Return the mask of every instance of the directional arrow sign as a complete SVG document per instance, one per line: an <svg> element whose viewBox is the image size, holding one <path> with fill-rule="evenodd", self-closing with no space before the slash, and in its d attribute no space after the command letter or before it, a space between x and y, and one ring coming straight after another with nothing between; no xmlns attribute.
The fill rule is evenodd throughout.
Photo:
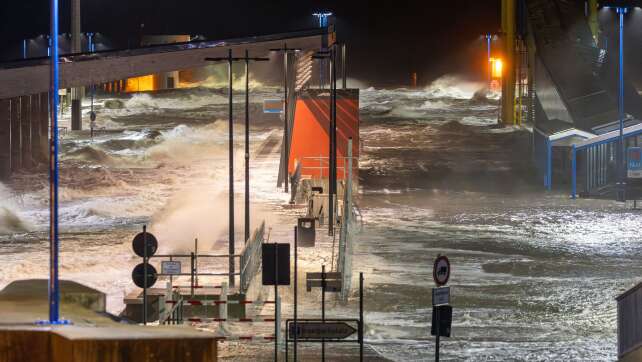
<svg viewBox="0 0 642 362"><path fill-rule="evenodd" d="M344 322L316 322L302 321L297 323L297 339L301 341L307 340L328 339L344 339L354 334L357 330L350 325ZM289 339L294 339L295 330L293 321L289 323Z"/></svg>

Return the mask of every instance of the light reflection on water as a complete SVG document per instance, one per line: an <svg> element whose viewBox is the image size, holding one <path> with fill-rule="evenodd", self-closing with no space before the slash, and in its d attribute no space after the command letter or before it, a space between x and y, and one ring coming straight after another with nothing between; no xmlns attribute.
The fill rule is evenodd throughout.
<svg viewBox="0 0 642 362"><path fill-rule="evenodd" d="M608 201L569 200L563 193L545 193L533 179L527 131L514 129L498 133L492 126L496 115L496 101L475 98L469 89L433 88L425 90L363 90L361 97L363 153L360 160L361 194L358 201L364 216L364 228L355 245L354 270L365 272L367 339L381 353L394 360L430 360L434 346L429 334L432 261L438 252L449 256L454 270L449 283L453 289L454 321L453 338L444 339L442 353L448 359L544 360L615 359L615 296L642 276L639 229L642 225L640 214ZM220 95L197 89L186 95L137 97L127 103L127 109L99 110L101 124L114 129L114 133L101 134L95 142L70 136L63 141L65 161L62 219L65 231L61 257L65 276L109 292L108 306L122 306L122 291L131 289L129 271L139 260L132 257L129 243L138 226L162 210L185 183L204 188L199 180L224 179L226 156L216 157L226 146L226 125L211 125L211 119L225 116L226 107ZM31 191L9 206L30 225L29 231L0 235L0 286L15 278L47 276L46 224L48 219L44 190ZM274 191L272 164L257 159L252 174L259 181L254 184L264 203L280 205L288 197ZM254 144L265 139L276 125L268 122L253 127ZM354 316L353 307L337 308L337 315ZM199 151L207 151L208 160L200 160Z"/></svg>

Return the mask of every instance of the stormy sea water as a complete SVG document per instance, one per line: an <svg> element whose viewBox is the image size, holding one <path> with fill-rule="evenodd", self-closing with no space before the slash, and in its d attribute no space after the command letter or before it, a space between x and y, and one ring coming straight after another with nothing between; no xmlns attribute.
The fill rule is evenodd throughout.
<svg viewBox="0 0 642 362"><path fill-rule="evenodd" d="M360 188L357 200L364 226L355 239L353 269L365 273L366 342L384 357L397 361L431 360L435 341L430 337L432 262L439 253L450 257L453 316L452 338L442 338L442 358L453 360L612 360L616 358L616 308L614 297L640 279L642 268L639 230L642 225L639 212L610 201L570 200L563 190L545 193L531 166L530 133L526 128L497 128L497 98L477 92L481 85L447 76L422 89L360 89L361 130ZM132 254L130 240L145 222L159 239L161 250L170 251L190 248L196 236L205 249L225 250L227 228L227 107L224 89L197 88L163 93L113 97L99 96L95 101L100 130L92 141L87 132L63 134L61 183L62 277L82 282L108 293L108 309L115 314L123 308L122 295L134 289L130 279L131 268L141 261ZM0 187L0 288L15 279L46 277L48 265L46 178L42 172L20 174ZM289 196L276 189L277 158L252 156L253 225L267 218L272 238L289 240L293 213L284 206ZM251 152L256 155L259 147L280 136L280 119L261 115L261 100L276 97L276 89L257 87L252 94ZM242 219L242 103L236 103L236 158L237 222ZM355 303L333 309L334 316L355 316ZM90 106L86 100L82 107L86 118ZM242 226L238 223L237 240L242 240Z"/></svg>

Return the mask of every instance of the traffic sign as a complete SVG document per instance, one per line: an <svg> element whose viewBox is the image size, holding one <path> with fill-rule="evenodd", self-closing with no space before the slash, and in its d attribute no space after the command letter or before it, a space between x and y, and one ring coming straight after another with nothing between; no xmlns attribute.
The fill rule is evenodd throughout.
<svg viewBox="0 0 642 362"><path fill-rule="evenodd" d="M179 261L162 261L161 264L161 274L175 275L180 274L181 274L181 262Z"/></svg>
<svg viewBox="0 0 642 362"><path fill-rule="evenodd" d="M144 252L144 245L145 237L147 240L147 257L153 256L157 250L158 246L158 242L154 235L148 232L141 232L135 236L132 242L132 246L135 253L137 255L140 257L145 257Z"/></svg>
<svg viewBox="0 0 642 362"><path fill-rule="evenodd" d="M439 336L450 337L451 333L452 317L452 307L448 305L442 305L433 307L432 321L431 328L431 335L436 336L439 329Z"/></svg>
<svg viewBox="0 0 642 362"><path fill-rule="evenodd" d="M281 99L264 99L263 104L263 112L266 113L282 113L284 108L284 101Z"/></svg>
<svg viewBox="0 0 642 362"><path fill-rule="evenodd" d="M440 287L438 288L433 288L432 291L432 300L433 306L435 306L449 304L450 300L450 287Z"/></svg>
<svg viewBox="0 0 642 362"><path fill-rule="evenodd" d="M325 292L341 292L342 286L342 277L340 272L326 272L325 275ZM306 286L308 293L314 288L323 288L323 273L315 272L307 272L306 275Z"/></svg>
<svg viewBox="0 0 642 362"><path fill-rule="evenodd" d="M286 243L266 243L262 245L262 285L290 285L290 244Z"/></svg>
<svg viewBox="0 0 642 362"><path fill-rule="evenodd" d="M324 322L320 320L315 320L313 321L307 320L297 322L296 337L298 341L315 340L325 339L334 340L339 340L348 338L358 330L346 322L340 321L328 321ZM295 339L295 334L294 324L291 320L288 326L288 339Z"/></svg>
<svg viewBox="0 0 642 362"><path fill-rule="evenodd" d="M157 272L153 265L147 264L147 285L145 286L144 279L145 281L144 274L145 263L140 263L133 269L132 276L135 285L141 288L149 288L153 286L157 280Z"/></svg>
<svg viewBox="0 0 642 362"><path fill-rule="evenodd" d="M436 284L439 286L445 285L448 281L450 272L450 264L448 258L445 256L438 256L435 260L433 270L433 278Z"/></svg>

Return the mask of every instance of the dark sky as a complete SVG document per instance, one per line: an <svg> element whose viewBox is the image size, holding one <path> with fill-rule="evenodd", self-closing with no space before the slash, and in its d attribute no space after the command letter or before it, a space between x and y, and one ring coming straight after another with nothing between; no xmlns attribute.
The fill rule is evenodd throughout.
<svg viewBox="0 0 642 362"><path fill-rule="evenodd" d="M144 33L149 34L203 34L209 39L224 39L230 37L271 33L316 27L316 20L311 15L315 10L328 9L335 13L339 39L348 43L349 75L376 83L401 84L409 82L411 71L417 71L421 84L441 74L474 68L479 56L470 56L471 52L483 56L484 43L478 40L480 34L499 29L499 0L411 1L317 1L234 0L230 1L196 0L82 0L82 30L101 33L115 40L120 46L127 47L127 37L133 42L140 34L140 24L144 22ZM11 54L18 57L22 39L48 33L49 19L48 0L0 0L0 31L3 41L0 47L5 59ZM60 0L60 32L69 32L69 0Z"/></svg>
<svg viewBox="0 0 642 362"><path fill-rule="evenodd" d="M141 34L140 24L144 24L144 34L202 34L211 40L242 36L268 34L316 27L316 20L310 15L315 11L325 9L335 12L338 37L348 45L348 69L350 76L377 85L395 85L408 84L412 72L417 71L421 85L445 73L465 73L483 78L485 66L484 44L479 38L482 33L498 32L500 27L500 0L394 1L300 1L266 0L82 0L82 31L87 32L100 32L120 47L133 46ZM20 57L21 40L49 32L49 0L0 0L0 59ZM627 18L627 51L632 53L627 59L627 68L642 73L642 10ZM60 29L62 33L69 31L69 0L60 0ZM602 27L614 28L609 15ZM637 84L642 84L642 79L636 79Z"/></svg>

